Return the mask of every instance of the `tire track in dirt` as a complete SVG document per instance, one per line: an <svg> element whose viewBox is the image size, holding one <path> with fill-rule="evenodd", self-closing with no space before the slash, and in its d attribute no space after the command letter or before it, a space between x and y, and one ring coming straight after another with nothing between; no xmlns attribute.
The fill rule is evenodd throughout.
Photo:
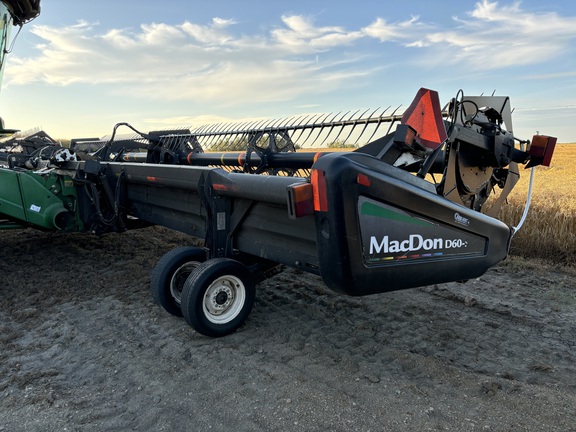
<svg viewBox="0 0 576 432"><path fill-rule="evenodd" d="M294 311L294 316L302 315L313 322L312 327L327 329L303 340L310 344L329 341L336 359L339 355L338 346L345 346L345 354L351 348L362 353L363 362L374 364L371 370L386 366L386 359L379 358L373 347L378 346L392 347L401 351L435 358L447 364L495 378L503 377L515 384L549 384L572 391L576 389L575 381L569 378L576 375L573 346L575 326L568 313L561 319L562 312L556 312L556 317L546 316L524 304L516 307L500 303L485 304L471 296L491 288L495 275L489 274L483 279L470 282L469 293L461 292L463 284L446 284L442 286L377 295L359 299L337 296L327 291L319 294L308 289L310 282L291 282L296 278L291 274L277 277L277 286L286 288L294 293L272 293L266 301L266 308L272 311L271 315L279 316L288 321L285 327L298 326L298 319L290 319L290 296L302 299L297 304L298 309L304 307L308 310L300 314ZM475 300L472 305L466 307L467 298Z"/></svg>
<svg viewBox="0 0 576 432"><path fill-rule="evenodd" d="M152 302L148 289L150 272L156 261L170 248L191 242L189 238L157 227L141 231L102 237L50 234L27 231L0 235L4 253L0 261L4 295L0 299L0 430L175 430L191 424L197 430L328 430L357 431L410 428L416 430L470 430L473 426L490 430L570 430L576 422L574 328L573 274L507 263L466 284L451 284L357 298L333 294L315 276L290 269L259 285L255 307L245 325L235 334L216 340L197 335L183 320L170 316Z"/></svg>

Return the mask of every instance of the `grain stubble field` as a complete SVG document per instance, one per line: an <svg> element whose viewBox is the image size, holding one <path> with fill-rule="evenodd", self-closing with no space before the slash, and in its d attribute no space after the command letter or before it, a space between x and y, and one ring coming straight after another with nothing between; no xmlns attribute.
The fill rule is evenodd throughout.
<svg viewBox="0 0 576 432"><path fill-rule="evenodd" d="M576 192L574 186L576 182L576 171L573 164L576 159L576 143L557 145L552 160L551 167L540 166L535 168L533 201L525 224L515 237L512 247L512 252L527 257L542 257L576 267ZM515 226L520 220L525 207L529 181L529 171L520 169L520 181L516 186L509 198L509 203L503 207L500 213L500 218L510 225Z"/></svg>
<svg viewBox="0 0 576 432"><path fill-rule="evenodd" d="M447 284L359 298L339 296L326 289L318 277L288 270L258 286L256 304L247 322L236 334L215 340L198 335L180 319L171 316L154 304L148 291L150 272L157 260L172 247L191 243L190 238L157 226L148 229L99 237L83 234L52 234L29 230L0 233L2 289L0 314L0 431L251 430L355 431L406 430L576 431L576 273L537 261L515 258L505 261L480 278L464 284Z"/></svg>

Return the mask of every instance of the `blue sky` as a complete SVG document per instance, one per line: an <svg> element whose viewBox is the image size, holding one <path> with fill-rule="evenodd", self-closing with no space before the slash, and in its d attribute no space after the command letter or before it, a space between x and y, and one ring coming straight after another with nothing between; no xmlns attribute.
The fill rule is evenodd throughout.
<svg viewBox="0 0 576 432"><path fill-rule="evenodd" d="M420 86L437 90L444 104L461 89L468 95L490 94L511 96L515 135L527 139L537 132L557 136L560 142L576 142L576 2L531 0L519 1L353 1L196 1L182 0L146 1L123 0L90 2L74 0L42 0L42 15L23 29L8 60L0 101L0 111L7 127L25 129L40 126L52 136L62 138L101 136L109 133L115 123L126 120L142 131L180 126L196 126L215 121L240 120L402 105L408 106Z"/></svg>

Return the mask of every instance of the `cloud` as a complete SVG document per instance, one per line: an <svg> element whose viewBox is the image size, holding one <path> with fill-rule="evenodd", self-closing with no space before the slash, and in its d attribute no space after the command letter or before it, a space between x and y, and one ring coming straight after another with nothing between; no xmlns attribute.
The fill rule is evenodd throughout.
<svg viewBox="0 0 576 432"><path fill-rule="evenodd" d="M206 25L187 22L179 25L157 24L143 24L136 31L129 29L114 29L99 33L99 26L83 21L68 27L34 26L31 31L43 41L37 47L38 55L31 58L13 57L6 74L7 84L25 84L33 82L43 82L54 85L88 84L93 85L109 84L113 90L147 98L207 100L248 100L252 101L287 100L303 93L331 91L346 80L367 73L350 65L357 56L348 60L339 55L334 57L329 55L331 50L353 42L364 35L360 31L351 32L339 27L316 27L310 18L298 16L286 16L282 18L283 26L268 33L253 36L234 33L235 20L216 18ZM319 59L318 53L326 55Z"/></svg>
<svg viewBox="0 0 576 432"><path fill-rule="evenodd" d="M375 22L362 29L363 33L382 42L405 40L410 39L413 31L417 30L415 26L419 25L419 17L412 17L410 20L393 24L389 24L383 19L379 17Z"/></svg>
<svg viewBox="0 0 576 432"><path fill-rule="evenodd" d="M78 84L107 85L106 93L127 94L145 99L208 101L225 104L293 100L301 96L333 92L344 86L360 85L384 69L376 63L393 51L395 59L401 59L405 68L417 63L420 68L433 68L458 63L477 71L527 65L547 61L570 49L576 38L576 18L559 16L555 13L534 13L523 10L519 2L504 5L486 0L482 0L464 17L455 17L442 29L438 24L422 22L420 17L412 17L404 21L390 22L380 17L364 27L349 29L336 25L320 26L312 18L301 15L284 15L273 29L253 34L240 33L236 20L216 17L206 24L187 22L177 25L159 23L143 24L137 29L102 29L98 24L81 21L72 26L58 27L35 25L30 30L42 41L36 47L37 55L27 58L12 56L4 78L9 85L39 82L63 86Z"/></svg>
<svg viewBox="0 0 576 432"><path fill-rule="evenodd" d="M553 12L534 13L523 10L520 2L504 5L487 0L483 0L477 3L466 19L454 17L455 28L448 30L430 32L417 42L413 42L411 46L429 48L426 62L434 61L435 64L444 64L463 63L486 70L542 63L559 56L571 48L576 40L576 17L563 17Z"/></svg>
<svg viewBox="0 0 576 432"><path fill-rule="evenodd" d="M208 46L216 46L224 44L231 41L233 37L225 31L227 27L231 26L235 24L235 20L224 19L216 17L212 19L212 26L206 26L185 22L181 27L182 31L191 36L199 43Z"/></svg>
<svg viewBox="0 0 576 432"><path fill-rule="evenodd" d="M272 39L278 46L301 52L313 52L350 44L365 36L361 31L348 31L341 27L336 26L322 27L315 27L312 19L304 16L292 15L294 16L283 16L282 21L286 27L276 29L271 32Z"/></svg>

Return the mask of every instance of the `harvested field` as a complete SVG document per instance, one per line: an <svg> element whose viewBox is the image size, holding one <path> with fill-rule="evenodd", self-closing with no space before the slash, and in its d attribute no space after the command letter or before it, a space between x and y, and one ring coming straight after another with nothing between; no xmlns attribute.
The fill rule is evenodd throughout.
<svg viewBox="0 0 576 432"><path fill-rule="evenodd" d="M198 335L182 320L169 315L152 302L148 289L151 269L163 254L177 245L191 244L193 239L162 228L153 228L97 237L86 234L52 234L29 230L0 233L2 289L0 305L0 431L173 431L177 430L254 431L358 431L403 430L576 431L576 272L534 260L511 258L478 279L462 284L447 284L360 298L340 296L328 291L317 277L289 270L259 285L255 307L245 325L235 334L215 340Z"/></svg>

